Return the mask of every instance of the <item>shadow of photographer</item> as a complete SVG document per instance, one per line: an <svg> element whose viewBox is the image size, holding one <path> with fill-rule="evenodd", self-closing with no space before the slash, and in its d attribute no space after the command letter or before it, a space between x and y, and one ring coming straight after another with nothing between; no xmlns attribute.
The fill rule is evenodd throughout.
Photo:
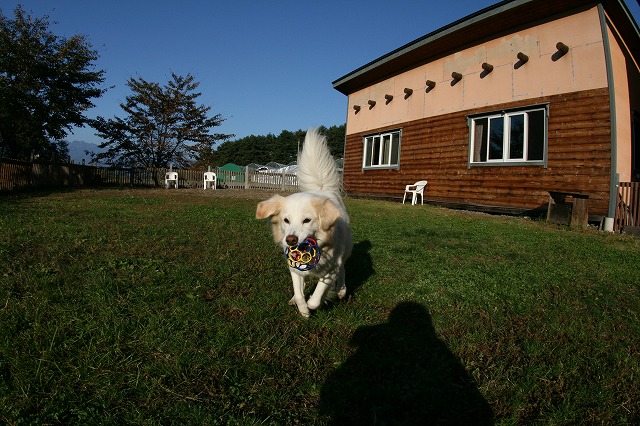
<svg viewBox="0 0 640 426"><path fill-rule="evenodd" d="M461 364L458 359L436 335L429 312L421 305L413 302L402 302L393 309L387 323L357 328L350 343L357 348L355 353L328 377L321 391L320 414L329 417L332 425L383 425L393 424L416 425L493 425L493 413L489 405L480 393L474 380Z"/></svg>

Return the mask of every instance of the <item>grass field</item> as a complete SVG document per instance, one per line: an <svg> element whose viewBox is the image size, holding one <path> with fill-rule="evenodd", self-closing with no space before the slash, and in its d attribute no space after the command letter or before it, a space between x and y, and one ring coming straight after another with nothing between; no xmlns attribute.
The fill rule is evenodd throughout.
<svg viewBox="0 0 640 426"><path fill-rule="evenodd" d="M260 194L230 191L162 190L122 190L110 189L0 197L0 424L235 424L240 425L407 424L640 424L640 239L588 230L578 231L524 218L500 217L381 201L346 199L354 234L354 253L347 266L348 300L319 310L306 321L287 303L292 293L283 255L272 241L268 225L253 218Z"/></svg>

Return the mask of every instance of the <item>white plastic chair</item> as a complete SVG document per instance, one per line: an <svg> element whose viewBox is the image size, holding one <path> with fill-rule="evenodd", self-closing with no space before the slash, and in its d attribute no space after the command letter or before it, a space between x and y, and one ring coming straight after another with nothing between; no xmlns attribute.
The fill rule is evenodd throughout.
<svg viewBox="0 0 640 426"><path fill-rule="evenodd" d="M167 189L171 186L175 186L176 190L178 187L178 173L176 172L167 172L165 175L165 186Z"/></svg>
<svg viewBox="0 0 640 426"><path fill-rule="evenodd" d="M406 185L406 186L403 198L403 205L405 202L407 194L412 194L412 205L417 204L417 196L420 195L421 200L421 204L425 204L422 202L424 201L423 196L424 190L427 184L427 180L422 180L424 181L419 181L414 184L410 185Z"/></svg>
<svg viewBox="0 0 640 426"><path fill-rule="evenodd" d="M204 176L203 186L205 190L210 187L214 189L215 191L217 182L216 181L216 174L213 172L206 172L205 171Z"/></svg>

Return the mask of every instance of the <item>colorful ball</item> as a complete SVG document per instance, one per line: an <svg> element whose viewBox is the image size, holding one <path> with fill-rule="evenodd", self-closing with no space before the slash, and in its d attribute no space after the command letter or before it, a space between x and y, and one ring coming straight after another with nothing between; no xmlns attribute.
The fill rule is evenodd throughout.
<svg viewBox="0 0 640 426"><path fill-rule="evenodd" d="M285 249L285 256L290 267L303 271L307 271L314 268L318 264L320 257L320 250L315 239L308 237L303 241L296 245L293 245Z"/></svg>

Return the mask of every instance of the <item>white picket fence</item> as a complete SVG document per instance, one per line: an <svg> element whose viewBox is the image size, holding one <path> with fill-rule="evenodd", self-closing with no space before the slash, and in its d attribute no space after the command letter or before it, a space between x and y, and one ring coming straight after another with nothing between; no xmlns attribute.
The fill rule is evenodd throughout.
<svg viewBox="0 0 640 426"><path fill-rule="evenodd" d="M287 192L294 192L298 190L298 182L296 174L292 174L273 172L263 172L251 171L247 166L243 172L234 172L217 169L211 169L216 175L220 187L235 189L249 189L272 190Z"/></svg>

